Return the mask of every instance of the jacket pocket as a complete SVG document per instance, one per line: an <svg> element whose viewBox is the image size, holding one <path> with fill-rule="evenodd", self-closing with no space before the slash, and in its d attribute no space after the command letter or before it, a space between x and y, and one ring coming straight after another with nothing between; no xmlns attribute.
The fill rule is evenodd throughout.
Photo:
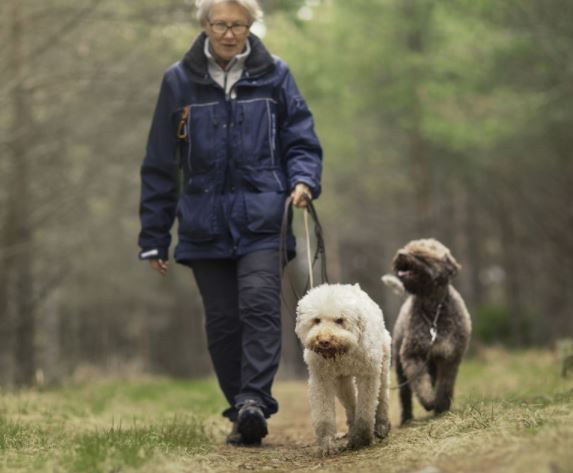
<svg viewBox="0 0 573 473"><path fill-rule="evenodd" d="M219 196L211 192L205 192L194 194L185 194L180 198L177 215L179 220L179 236L185 239L196 242L204 242L214 240L220 233L220 226L218 220L219 210Z"/></svg>
<svg viewBox="0 0 573 473"><path fill-rule="evenodd" d="M247 218L247 226L250 231L254 233L279 233L281 228L282 218L286 196L284 193L270 192L247 192L245 195L245 202Z"/></svg>
<svg viewBox="0 0 573 473"><path fill-rule="evenodd" d="M245 183L245 188L253 192L287 192L287 187L286 177L283 171L278 167L265 167L265 168L250 166L244 166L239 169L242 175L242 179Z"/></svg>
<svg viewBox="0 0 573 473"><path fill-rule="evenodd" d="M188 194L195 194L210 193L214 192L216 185L216 177L214 171L210 170L205 172L199 173L195 173L191 174L188 178L186 187L185 192Z"/></svg>
<svg viewBox="0 0 573 473"><path fill-rule="evenodd" d="M274 166L278 160L276 156L275 144L276 138L276 106L273 100L268 98L259 98L249 100L239 101L237 106L236 119L240 132L239 138L241 143L240 158L240 162L247 163L267 162Z"/></svg>
<svg viewBox="0 0 573 473"><path fill-rule="evenodd" d="M225 119L224 115L221 109L221 104L217 102L211 102L203 104L194 104L190 106L190 110L187 122L188 137L187 139L189 146L188 150L187 163L190 170L199 171L209 167L214 162L218 159L218 155L221 151L222 137L224 135L223 126Z"/></svg>

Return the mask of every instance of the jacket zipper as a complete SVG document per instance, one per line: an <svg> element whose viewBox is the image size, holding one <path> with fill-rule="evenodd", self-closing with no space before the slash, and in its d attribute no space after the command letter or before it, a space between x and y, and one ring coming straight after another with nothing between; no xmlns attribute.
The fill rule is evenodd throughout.
<svg viewBox="0 0 573 473"><path fill-rule="evenodd" d="M225 182L226 181L226 190L235 191L235 182L229 182L230 178L235 175L235 164L232 155L231 136L231 130L233 111L233 106L231 98L233 88L235 87L235 83L231 88L227 94L227 79L228 75L226 71L224 82L224 88L227 112L226 129L227 166Z"/></svg>
<svg viewBox="0 0 573 473"><path fill-rule="evenodd" d="M275 142L275 116L272 114L269 101L266 101L266 107L268 119L268 126L269 130L268 133L269 145L271 157L271 163L273 168L276 166L275 159L276 155ZM278 176L276 171L273 169L273 175L278 185L281 192L284 190L281 182Z"/></svg>
<svg viewBox="0 0 573 473"><path fill-rule="evenodd" d="M190 175L192 172L191 161L192 147L192 143L190 135L190 122L191 114L189 113L187 117L186 124L185 123L187 138L188 150L187 157L187 161L189 173Z"/></svg>

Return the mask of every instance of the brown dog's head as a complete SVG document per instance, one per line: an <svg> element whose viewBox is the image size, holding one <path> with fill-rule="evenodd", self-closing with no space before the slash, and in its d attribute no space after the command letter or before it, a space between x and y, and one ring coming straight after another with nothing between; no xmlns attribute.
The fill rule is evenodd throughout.
<svg viewBox="0 0 573 473"><path fill-rule="evenodd" d="M437 287L447 285L461 267L451 254L449 249L435 239L422 239L412 241L398 251L393 261L394 272L401 281L408 292L419 295L431 293Z"/></svg>

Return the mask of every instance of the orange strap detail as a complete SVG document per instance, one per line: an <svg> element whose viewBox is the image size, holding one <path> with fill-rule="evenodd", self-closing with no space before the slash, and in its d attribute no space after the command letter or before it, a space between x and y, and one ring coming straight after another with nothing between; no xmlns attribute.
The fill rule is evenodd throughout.
<svg viewBox="0 0 573 473"><path fill-rule="evenodd" d="M177 132L177 136L178 138L183 140L187 138L187 131L186 126L185 126L189 116L190 110L190 106L188 105L183 108L183 112L178 126Z"/></svg>

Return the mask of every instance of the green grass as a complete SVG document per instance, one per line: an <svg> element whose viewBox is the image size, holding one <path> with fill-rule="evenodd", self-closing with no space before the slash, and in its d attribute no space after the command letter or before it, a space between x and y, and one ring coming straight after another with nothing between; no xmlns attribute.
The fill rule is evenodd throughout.
<svg viewBox="0 0 573 473"><path fill-rule="evenodd" d="M123 466L138 467L147 462L156 452L182 454L191 454L208 443L209 439L201 422L194 418L187 419L177 419L161 424L141 426L134 425L127 427L118 426L98 431L87 432L74 437L74 447L67 459L75 471L87 471L96 473L118 469Z"/></svg>
<svg viewBox="0 0 573 473"><path fill-rule="evenodd" d="M147 379L140 381L99 381L49 390L14 393L4 392L0 397L0 471L30 472L35 471L60 471L100 473L139 467L158 455L174 455L187 456L206 451L214 444L206 427L207 420L224 408L223 400L213 380L190 381L172 381L160 379Z"/></svg>
<svg viewBox="0 0 573 473"><path fill-rule="evenodd" d="M431 465L443 472L495 473L548 472L573 473L573 379L561 379L558 356L546 351L509 352L499 349L487 349L464 361L460 371L453 411L438 417L429 416L415 403L415 420L409 428L398 428L399 411L397 391L392 393L391 408L392 431L389 438L369 448L354 452L343 451L332 457L317 460L308 413L305 382L277 382L274 393L281 404L281 412L270 421L271 436L266 438L262 449L238 449L222 445L228 424L219 415L225 404L214 380L180 381L152 378L125 381L97 379L60 388L0 393L0 472L147 473L228 473L245 470L253 471L341 473L352 472L410 473ZM339 418L339 429L343 428L344 420Z"/></svg>

